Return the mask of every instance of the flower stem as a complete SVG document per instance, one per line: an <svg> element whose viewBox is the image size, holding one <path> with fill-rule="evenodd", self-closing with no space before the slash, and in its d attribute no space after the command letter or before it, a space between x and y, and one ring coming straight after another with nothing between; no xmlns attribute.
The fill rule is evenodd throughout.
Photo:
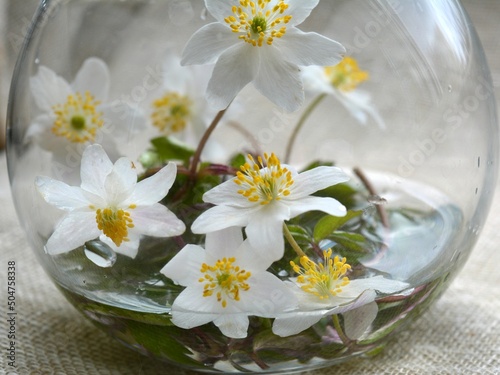
<svg viewBox="0 0 500 375"><path fill-rule="evenodd" d="M315 98L304 111L299 120L292 133L287 146L284 159L285 163L288 163L291 155L292 149L296 141L298 134L306 121L313 111L321 102L328 94L322 93Z"/></svg>
<svg viewBox="0 0 500 375"><path fill-rule="evenodd" d="M299 256L300 257L306 256L306 255L298 244L293 237L291 233L286 224L283 224L283 229L285 237L294 250Z"/></svg>
<svg viewBox="0 0 500 375"><path fill-rule="evenodd" d="M224 115L227 110L227 107L226 109L219 111L208 128L205 132L199 143L191 162L190 173L191 178L196 175L196 171L201 157L202 152L211 135Z"/></svg>
<svg viewBox="0 0 500 375"><path fill-rule="evenodd" d="M361 169L356 167L352 170L361 181L368 191L371 196L377 196L377 192L376 190L367 177ZM382 224L387 230L390 227L389 220L387 213L385 209L382 205L378 204L377 203L376 208Z"/></svg>
<svg viewBox="0 0 500 375"><path fill-rule="evenodd" d="M350 347L351 341L346 335L341 327L339 319L337 314L333 314L332 317L333 324L336 331L343 344Z"/></svg>

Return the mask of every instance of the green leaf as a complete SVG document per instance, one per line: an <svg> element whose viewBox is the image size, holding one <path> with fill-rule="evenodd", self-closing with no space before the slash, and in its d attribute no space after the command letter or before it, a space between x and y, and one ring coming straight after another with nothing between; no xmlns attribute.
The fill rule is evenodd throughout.
<svg viewBox="0 0 500 375"><path fill-rule="evenodd" d="M312 195L316 196L325 197L329 197L333 198L337 200L341 203L348 208L350 208L354 206L356 202L355 195L359 193L355 188L346 183L338 183L340 184L333 185L317 192Z"/></svg>
<svg viewBox="0 0 500 375"><path fill-rule="evenodd" d="M336 231L330 235L329 238L336 242L347 249L357 252L365 252L365 248L364 245L366 241L365 237L357 233Z"/></svg>
<svg viewBox="0 0 500 375"><path fill-rule="evenodd" d="M155 152L160 160L164 162L171 160L175 160L188 161L194 154L194 150L187 147L187 146L167 137L157 137L159 138L152 139L150 143L154 146L153 152Z"/></svg>
<svg viewBox="0 0 500 375"><path fill-rule="evenodd" d="M232 158L229 164L232 167L239 170L241 166L245 164L246 162L246 160L245 155L241 154L238 154Z"/></svg>
<svg viewBox="0 0 500 375"><path fill-rule="evenodd" d="M361 215L363 211L348 211L345 216L341 217L333 216L326 216L319 220L316 225L314 229L313 236L315 241L318 242L328 237L335 231L341 227L350 220Z"/></svg>

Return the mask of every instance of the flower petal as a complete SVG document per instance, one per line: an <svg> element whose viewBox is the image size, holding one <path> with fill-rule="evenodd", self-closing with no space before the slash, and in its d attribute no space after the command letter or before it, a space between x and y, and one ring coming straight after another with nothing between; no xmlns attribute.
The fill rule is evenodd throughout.
<svg viewBox="0 0 500 375"><path fill-rule="evenodd" d="M188 65L211 64L215 63L221 54L229 48L236 44L242 44L238 38L228 27L217 22L206 25L194 33L187 43L182 55L181 65Z"/></svg>
<svg viewBox="0 0 500 375"><path fill-rule="evenodd" d="M70 85L65 80L50 69L44 66L40 66L36 75L30 78L30 88L36 104L40 109L46 112L52 112L52 107L57 104L66 102L67 98L72 92Z"/></svg>
<svg viewBox="0 0 500 375"><path fill-rule="evenodd" d="M104 186L106 193L105 197L109 205L117 206L128 198L132 193L136 185L137 179L137 173L134 165L129 159L122 157L116 161L111 172L106 177Z"/></svg>
<svg viewBox="0 0 500 375"><path fill-rule="evenodd" d="M273 202L272 206L261 209L253 214L245 230L248 240L253 248L254 248L263 256L272 260L279 260L283 255L284 248L283 229L283 221L289 219L289 207Z"/></svg>
<svg viewBox="0 0 500 375"><path fill-rule="evenodd" d="M348 284L342 288L342 292L338 295L344 298L355 298L360 295L367 290L371 290L389 294L402 291L410 286L406 283L401 281L388 279L381 276L369 277L371 278L358 279L350 280L349 284Z"/></svg>
<svg viewBox="0 0 500 375"><path fill-rule="evenodd" d="M358 90L349 92L340 92L339 93L337 89L335 95L351 114L354 117L362 124L366 124L367 120L367 114L371 116L375 121L381 129L385 129L385 123L375 107L371 104L371 98L369 94L363 91Z"/></svg>
<svg viewBox="0 0 500 375"><path fill-rule="evenodd" d="M170 163L152 176L145 179L139 182L135 185L135 189L132 194L128 199L125 204L136 204L137 206L144 205L150 205L158 202L164 198L168 193L176 177L177 167L175 163Z"/></svg>
<svg viewBox="0 0 500 375"><path fill-rule="evenodd" d="M355 340L359 339L375 319L378 313L378 306L376 302L372 302L358 308L354 309L348 311L343 314L345 331L346 335L351 339Z"/></svg>
<svg viewBox="0 0 500 375"><path fill-rule="evenodd" d="M112 240L108 237L106 235L102 234L99 239L111 248L114 252L119 253L133 259L137 256L138 250L140 243L140 236L133 238L129 237L129 241L125 241L120 244L120 246L116 246Z"/></svg>
<svg viewBox="0 0 500 375"><path fill-rule="evenodd" d="M138 207L129 211L134 227L130 229L130 232L139 233L146 235L158 237L168 237L180 235L185 231L185 224L180 220L166 207L159 203L153 204L155 205Z"/></svg>
<svg viewBox="0 0 500 375"><path fill-rule="evenodd" d="M181 310L176 310L172 309L172 323L181 328L189 329L203 325L208 323L214 320L219 315L215 314L210 314L204 313L192 312Z"/></svg>
<svg viewBox="0 0 500 375"><path fill-rule="evenodd" d="M111 104L107 103L100 106L99 109L103 114L104 124L97 134L96 139L98 143L105 143L97 138L112 138L115 143L130 142L136 133L137 134L146 129L147 119L145 114L141 109L122 102L121 101L117 107L116 101Z"/></svg>
<svg viewBox="0 0 500 375"><path fill-rule="evenodd" d="M224 314L219 316L214 320L214 324L221 330L222 334L228 337L233 338L246 338L249 324L249 320L247 315L243 314Z"/></svg>
<svg viewBox="0 0 500 375"><path fill-rule="evenodd" d="M87 208L90 204L89 200L83 195L81 188L70 186L63 182L52 179L48 177L36 177L35 182L37 188L46 202L62 210L72 210L76 209Z"/></svg>
<svg viewBox="0 0 500 375"><path fill-rule="evenodd" d="M192 284L198 284L198 280L200 273L201 266L205 259L205 251L202 247L195 245L186 245L183 249L172 258L160 271L162 274L171 279L176 283L184 286L188 286Z"/></svg>
<svg viewBox="0 0 500 375"><path fill-rule="evenodd" d="M206 7L209 13L220 23L224 25L225 24L225 18L229 16L233 15L232 8L234 6L239 6L239 0L205 0Z"/></svg>
<svg viewBox="0 0 500 375"><path fill-rule="evenodd" d="M82 189L101 197L105 197L105 189L104 189L106 177L110 174L113 169L113 165L102 146L95 144L87 147L83 152L81 164L81 170L80 172L82 181L81 186Z"/></svg>
<svg viewBox="0 0 500 375"><path fill-rule="evenodd" d="M110 87L110 73L106 64L103 60L93 57L85 60L77 74L73 83L72 82L72 87L75 92L83 93L88 92L98 100L103 101L107 101Z"/></svg>
<svg viewBox="0 0 500 375"><path fill-rule="evenodd" d="M278 316L274 321L272 328L273 333L281 337L285 337L297 334L307 329L318 322L324 316L324 311L299 311L297 312L289 313Z"/></svg>
<svg viewBox="0 0 500 375"><path fill-rule="evenodd" d="M46 247L47 254L55 255L67 252L75 249L83 245L88 241L97 238L101 233L96 224L95 219L95 214L92 212L87 212L75 211L67 214L56 227L55 230L47 242Z"/></svg>
<svg viewBox="0 0 500 375"><path fill-rule="evenodd" d="M205 246L207 254L207 258L211 258L215 260L227 257L238 257L237 249L239 249L243 242L243 236L241 227L229 227L229 228L214 232L211 232L206 235Z"/></svg>
<svg viewBox="0 0 500 375"><path fill-rule="evenodd" d="M191 227L191 231L196 234L207 233L235 226L238 227L243 227L247 225L248 221L248 213L252 211L246 209L223 206L215 206L201 214L193 223Z"/></svg>
<svg viewBox="0 0 500 375"><path fill-rule="evenodd" d="M258 73L254 80L254 84L257 90L278 106L290 112L292 112L300 108L304 100L304 96L302 80L300 76L300 70L297 65L284 60L278 49L272 46L264 46L259 49L261 59L259 67ZM257 47L249 47L254 49Z"/></svg>
<svg viewBox="0 0 500 375"><path fill-rule="evenodd" d="M296 200L287 201L290 211L290 218L293 218L303 213L316 210L324 212L329 214L333 216L337 216L341 217L345 216L347 212L346 207L336 200L332 198L326 197L317 197L311 196Z"/></svg>
<svg viewBox="0 0 500 375"><path fill-rule="evenodd" d="M257 69L259 65L259 55L250 44L241 42L224 51L217 61L207 88L207 100L211 106L219 110L227 108L230 103L236 96L247 84L253 80L257 73Z"/></svg>
<svg viewBox="0 0 500 375"><path fill-rule="evenodd" d="M290 187L291 196L296 199L308 196L318 191L336 184L345 182L349 180L349 176L338 167L333 167L322 166L300 173L298 176L294 177L294 184Z"/></svg>
<svg viewBox="0 0 500 375"><path fill-rule="evenodd" d="M288 25L293 26L301 24L310 14L313 9L319 4L319 0L288 0L288 6L287 13L292 15L292 19L290 21Z"/></svg>
<svg viewBox="0 0 500 375"><path fill-rule="evenodd" d="M250 202L247 198L237 192L241 188L235 182L236 178L233 178L227 181L226 181L221 184L216 186L207 192L203 196L203 201L209 203L217 205L229 205L233 207L249 208L255 206L255 202Z"/></svg>
<svg viewBox="0 0 500 375"><path fill-rule="evenodd" d="M312 32L305 33L300 30L295 28L290 28L284 37L276 40L276 48L278 48L283 59L290 63L302 66L318 65L319 66L330 66L338 64L342 60L346 50L340 43L316 33Z"/></svg>

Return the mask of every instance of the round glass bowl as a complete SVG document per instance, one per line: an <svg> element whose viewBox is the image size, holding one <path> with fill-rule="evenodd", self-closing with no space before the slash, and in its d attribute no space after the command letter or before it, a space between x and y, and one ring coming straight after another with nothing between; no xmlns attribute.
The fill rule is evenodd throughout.
<svg viewBox="0 0 500 375"><path fill-rule="evenodd" d="M254 1L122 0L46 0L41 3L17 66L11 92L8 135L8 161L13 193L20 220L43 267L72 304L102 329L137 351L191 369L209 372L292 372L330 365L358 355L377 353L389 339L425 311L465 263L485 221L496 180L498 128L491 81L480 43L459 1L271 0Z"/></svg>

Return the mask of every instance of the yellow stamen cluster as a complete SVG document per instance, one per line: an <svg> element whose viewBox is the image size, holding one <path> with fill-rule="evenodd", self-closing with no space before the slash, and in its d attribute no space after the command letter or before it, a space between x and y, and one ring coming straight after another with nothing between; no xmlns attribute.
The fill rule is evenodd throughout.
<svg viewBox="0 0 500 375"><path fill-rule="evenodd" d="M153 113L151 114L153 125L157 127L160 131L166 135L168 135L180 132L184 130L190 117L192 102L188 97L175 92L170 92L153 102Z"/></svg>
<svg viewBox="0 0 500 375"><path fill-rule="evenodd" d="M338 65L325 68L325 72L333 86L338 89L345 92L352 91L361 83L369 79L369 75L368 72L360 70L357 61L351 57L345 57Z"/></svg>
<svg viewBox="0 0 500 375"><path fill-rule="evenodd" d="M212 266L203 263L200 271L204 274L199 280L200 283L204 283L203 297L209 297L215 294L218 302L220 302L223 308L227 308L227 298L231 299L235 301L240 301L240 291L247 291L251 288L246 282L251 275L251 273L239 268L239 266L234 266L235 258L224 258L218 261Z"/></svg>
<svg viewBox="0 0 500 375"><path fill-rule="evenodd" d="M259 155L257 164L251 155L247 155L250 162L243 165L238 172L234 182L242 188L236 192L246 197L250 202L259 203L263 205L267 204L274 200L279 200L286 196L290 195L290 188L294 182L292 174L286 167L282 167L280 161L273 152L272 155L264 154L264 160Z"/></svg>
<svg viewBox="0 0 500 375"><path fill-rule="evenodd" d="M104 125L103 113L97 112L96 108L100 103L87 91L84 95L77 93L69 95L65 103L53 106L53 110L56 118L51 130L56 136L61 136L67 138L70 142L80 143L93 142L95 139L96 131Z"/></svg>
<svg viewBox="0 0 500 375"><path fill-rule="evenodd" d="M323 252L324 260L322 264L315 263L306 256L300 257L300 266L291 261L290 263L294 272L298 274L297 281L301 285L301 289L308 293L312 294L323 300L336 295L342 291L342 287L350 283L349 279L345 274L351 269L350 265L346 263L346 258L341 259L337 256L331 259L332 249Z"/></svg>
<svg viewBox="0 0 500 375"><path fill-rule="evenodd" d="M289 6L284 0L279 1L275 6L269 4L274 0L239 0L239 6L233 6L232 11L233 15L226 17L225 21L230 27L234 33L240 33L239 38L244 41L255 46L261 47L265 43L268 45L272 45L275 38L281 38L286 32L286 24L292 19L292 15L286 15L285 12Z"/></svg>
<svg viewBox="0 0 500 375"><path fill-rule="evenodd" d="M126 242L129 241L128 234L128 229L133 228L134 226L133 221L130 216L130 213L121 209L116 209L110 207L96 210L96 222L99 229L108 237L113 241L116 246L120 246L122 242ZM128 208L135 209L136 205L132 205ZM91 210L95 208L91 206Z"/></svg>

